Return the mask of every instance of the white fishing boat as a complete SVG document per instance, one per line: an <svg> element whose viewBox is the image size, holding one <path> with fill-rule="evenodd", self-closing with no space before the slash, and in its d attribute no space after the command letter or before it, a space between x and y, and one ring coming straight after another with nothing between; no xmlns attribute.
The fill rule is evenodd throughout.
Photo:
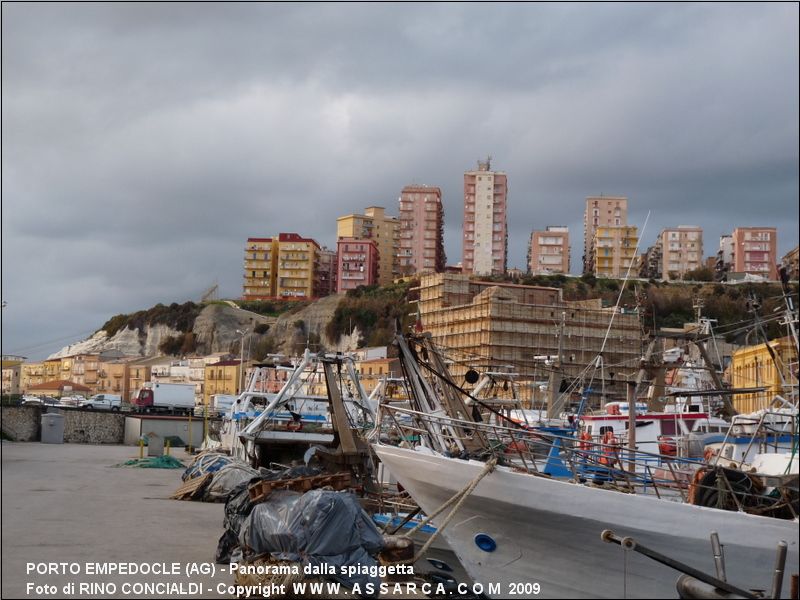
<svg viewBox="0 0 800 600"><path fill-rule="evenodd" d="M600 536L605 529L679 558L683 562L710 573L715 565L709 541L712 532L718 533L730 571L730 578L739 588L769 590L772 586L777 544L785 540L790 566L798 562L798 524L795 498L786 502L735 488L730 493L735 505L789 511L794 517L785 519L701 506L689 502L688 493L673 479L654 476L654 467L671 470L681 459L619 446L597 445L598 450L583 449L575 436L474 420L471 411L461 399L458 386L450 379L429 339L421 335L413 352L404 338L397 338L408 379L413 409L384 406L379 417L388 415L401 432L399 445L383 441L372 444L378 457L427 515L438 515L433 521L470 576L490 597L605 598L633 597L644 598L674 597L679 572L627 550L605 544ZM550 441L551 453L543 459L541 441ZM703 495L698 483L693 481L689 494ZM549 476L557 462L560 478ZM487 461L491 458L498 463L490 471ZM450 501L449 515L440 510ZM599 481L588 473L604 474Z"/></svg>
<svg viewBox="0 0 800 600"><path fill-rule="evenodd" d="M622 598L662 598L675 596L676 571L637 555L604 544L600 536L607 528L653 547L678 554L682 561L711 572L714 567L708 536L715 530L724 544L726 561L737 566L732 578L741 586L770 590L776 545L780 541L788 542L788 564L798 564L798 522L714 509L659 498L654 494L629 494L526 473L499 465L466 498L452 522L441 532L473 580L482 584L490 597L507 597L520 589L522 596L534 597L532 593L525 594L526 585L539 583L542 598ZM476 478L486 466L484 462L447 457L424 451L376 444L373 449L427 515L432 513Z"/></svg>

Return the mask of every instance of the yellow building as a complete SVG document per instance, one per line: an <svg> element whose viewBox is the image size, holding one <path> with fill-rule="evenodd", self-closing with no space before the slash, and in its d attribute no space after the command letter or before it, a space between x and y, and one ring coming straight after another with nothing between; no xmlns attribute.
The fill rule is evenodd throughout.
<svg viewBox="0 0 800 600"><path fill-rule="evenodd" d="M312 239L302 237L295 233L281 233L278 238L278 250L277 273L276 296L283 299L310 299L314 297L315 291L315 279L317 259L321 247Z"/></svg>
<svg viewBox="0 0 800 600"><path fill-rule="evenodd" d="M771 406L776 395L780 394L785 398L787 393L782 384L797 386L798 382L796 375L798 364L797 354L789 336L768 342L780 366L780 371L776 366L766 344L746 347L733 353L731 367L731 382L733 388L765 387L765 391L748 394L733 394L733 403L736 410L741 413L748 413Z"/></svg>
<svg viewBox="0 0 800 600"><path fill-rule="evenodd" d="M24 357L5 355L1 359L2 371L2 395L16 395L20 394L22 379L22 368Z"/></svg>
<svg viewBox="0 0 800 600"><path fill-rule="evenodd" d="M238 395L240 392L241 364L239 360L225 360L206 365L204 373L203 398L204 405L209 406L211 396L218 394Z"/></svg>
<svg viewBox="0 0 800 600"><path fill-rule="evenodd" d="M255 300L276 297L276 290L278 247L278 240L273 238L248 238L245 250L244 263L244 273L243 300Z"/></svg>
<svg viewBox="0 0 800 600"><path fill-rule="evenodd" d="M399 378L403 376L402 369L398 358L381 357L356 362L355 366L359 375L359 379L366 393L370 394L380 382L383 378Z"/></svg>
<svg viewBox="0 0 800 600"><path fill-rule="evenodd" d="M79 354L72 357L71 372L69 378L72 381L86 386L90 388L92 394L97 393L99 362L100 358L99 354Z"/></svg>
<svg viewBox="0 0 800 600"><path fill-rule="evenodd" d="M352 214L337 218L337 239L344 238L370 239L376 242L379 254L378 277L378 284L383 285L391 283L399 274L398 254L400 246L400 223L397 217L387 216L383 207L372 206L365 209L365 214Z"/></svg>
<svg viewBox="0 0 800 600"><path fill-rule="evenodd" d="M637 276L639 258L636 253L638 241L638 228L634 226L601 226L596 229L590 255L591 272L597 277L615 278L620 279L625 277L630 265L630 272L632 276Z"/></svg>
<svg viewBox="0 0 800 600"><path fill-rule="evenodd" d="M163 364L166 359L162 356L156 357L144 358L132 361L127 364L126 374L127 380L127 385L124 389L123 394L123 401L129 401L138 394L144 383L152 381L152 372L153 366Z"/></svg>
<svg viewBox="0 0 800 600"><path fill-rule="evenodd" d="M62 360L58 358L56 359L48 359L43 362L43 382L53 381L62 379Z"/></svg>
<svg viewBox="0 0 800 600"><path fill-rule="evenodd" d="M21 380L20 385L21 393L26 393L30 387L41 384L45 382L44 373L44 362L31 362L29 363L23 363L21 367Z"/></svg>
<svg viewBox="0 0 800 600"><path fill-rule="evenodd" d="M130 399L130 392L129 387L130 383L129 370L129 365L139 359L132 358L122 359L114 359L106 361L100 361L98 364L97 381L96 386L97 393L107 393L119 395L126 401Z"/></svg>

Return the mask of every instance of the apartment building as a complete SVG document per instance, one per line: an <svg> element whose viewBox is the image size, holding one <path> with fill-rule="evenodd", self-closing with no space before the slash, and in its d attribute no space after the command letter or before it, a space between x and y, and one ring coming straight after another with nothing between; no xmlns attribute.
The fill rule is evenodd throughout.
<svg viewBox="0 0 800 600"><path fill-rule="evenodd" d="M72 381L87 386L93 390L96 389L98 382L98 377L100 354L96 353L92 354L79 354L72 357L71 372L68 378Z"/></svg>
<svg viewBox="0 0 800 600"><path fill-rule="evenodd" d="M590 258L597 228L614 226L618 227L627 225L628 201L626 197L608 196L587 196L584 217L584 240L583 273L592 273L593 269L590 263Z"/></svg>
<svg viewBox="0 0 800 600"><path fill-rule="evenodd" d="M787 397L788 390L785 386L798 386L797 373L798 363L797 350L788 336L759 345L745 347L733 352L731 366L731 382L733 388L766 388L762 391L745 394L737 394L733 396L734 409L742 413L747 413L773 406L777 394Z"/></svg>
<svg viewBox="0 0 800 600"><path fill-rule="evenodd" d="M600 226L595 229L595 238L589 254L589 266L596 277L623 279L629 271L632 277L639 273L639 257L636 253L638 241L638 228L634 226Z"/></svg>
<svg viewBox="0 0 800 600"><path fill-rule="evenodd" d="M16 395L21 393L22 373L22 368L25 357L12 355L3 355L0 361L2 368L2 395Z"/></svg>
<svg viewBox="0 0 800 600"><path fill-rule="evenodd" d="M310 238L304 238L295 233L281 233L278 237L278 260L276 292L277 297L285 299L313 299L315 290L314 286L318 254L321 249L318 243Z"/></svg>
<svg viewBox="0 0 800 600"><path fill-rule="evenodd" d="M338 264L337 251L323 247L318 254L318 260L316 272L315 285L316 286L315 297L323 297L337 292L337 272Z"/></svg>
<svg viewBox="0 0 800 600"><path fill-rule="evenodd" d="M337 293L343 293L361 286L374 285L378 280L379 252L375 240L346 237L337 241L338 266L337 271Z"/></svg>
<svg viewBox="0 0 800 600"><path fill-rule="evenodd" d="M132 398L136 396L144 383L152 381L152 371L154 367L158 367L167 363L167 365L170 358L162 356L155 357L139 358L128 363L125 371L126 379L126 383L123 383L123 401L130 402Z"/></svg>
<svg viewBox="0 0 800 600"><path fill-rule="evenodd" d="M213 395L218 394L237 395L240 393L241 365L241 360L224 360L206 365L204 373L203 396L203 401L204 405L208 406Z"/></svg>
<svg viewBox="0 0 800 600"><path fill-rule="evenodd" d="M796 246L781 258L781 265L786 271L787 275L790 280L798 280L800 272L800 246Z"/></svg>
<svg viewBox="0 0 800 600"><path fill-rule="evenodd" d="M248 238L245 253L243 300L254 300L275 298L290 299L309 299L317 297L322 290L320 283L318 270L321 248L315 240L303 237L295 233L281 233L275 238Z"/></svg>
<svg viewBox="0 0 800 600"><path fill-rule="evenodd" d="M703 229L697 226L677 226L679 227L664 229L660 234L657 243L661 249L660 277L667 281L681 279L685 273L695 270L703 266L704 257L703 252Z"/></svg>
<svg viewBox="0 0 800 600"><path fill-rule="evenodd" d="M410 185L403 188L399 201L400 243L398 258L400 274L405 275L420 273L443 272L446 261L443 237L444 218L441 188L422 185Z"/></svg>
<svg viewBox="0 0 800 600"><path fill-rule="evenodd" d="M568 227L562 226L549 226L543 231L532 231L528 250L528 272L534 274L545 274L568 273L570 266L570 248Z"/></svg>
<svg viewBox="0 0 800 600"><path fill-rule="evenodd" d="M663 256L662 251L661 238L658 237L655 244L647 248L647 250L639 256L639 277L647 279L660 279L662 275L662 260Z"/></svg>
<svg viewBox="0 0 800 600"><path fill-rule="evenodd" d="M372 206L366 208L363 214L352 214L337 218L337 238L371 239L376 243L379 255L378 276L378 283L382 286L392 282L395 277L399 275L398 253L400 246L400 223L397 217L385 215L385 207Z"/></svg>
<svg viewBox="0 0 800 600"><path fill-rule="evenodd" d="M247 239L244 261L244 286L242 300L256 300L276 297L276 281L277 273L278 243L277 239L252 237Z"/></svg>
<svg viewBox="0 0 800 600"><path fill-rule="evenodd" d="M776 227L743 227L734 229L732 236L733 250L733 258L732 273L758 275L770 280L777 280L777 242Z"/></svg>
<svg viewBox="0 0 800 600"><path fill-rule="evenodd" d="M98 366L98 379L96 387L96 393L108 393L120 395L124 401L129 401L130 397L130 364L138 361L140 358L132 357L126 358L114 358L107 360L100 360Z"/></svg>
<svg viewBox="0 0 800 600"><path fill-rule="evenodd" d="M721 235L719 241L719 248L716 257L714 272L715 271L715 281L722 281L726 279L728 274L733 268L734 243L732 234Z"/></svg>
<svg viewBox="0 0 800 600"><path fill-rule="evenodd" d="M491 170L491 157L483 161L478 161L478 169L464 173L464 214L462 264L463 273L481 275L504 274L507 267L507 200L508 192L507 177L505 173Z"/></svg>

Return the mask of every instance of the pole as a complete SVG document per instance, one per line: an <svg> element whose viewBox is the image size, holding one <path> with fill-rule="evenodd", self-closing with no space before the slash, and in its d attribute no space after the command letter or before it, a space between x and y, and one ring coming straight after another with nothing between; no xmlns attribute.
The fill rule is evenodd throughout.
<svg viewBox="0 0 800 600"><path fill-rule="evenodd" d="M629 466L628 470L633 473L636 468L635 456L636 448L636 400L635 395L636 385L636 381L626 381L627 385L628 419L628 440L629 462Z"/></svg>
<svg viewBox="0 0 800 600"><path fill-rule="evenodd" d="M249 329L238 330L237 328L236 333L242 335L240 346L240 375L238 385L239 383L239 395L244 391L244 342L245 337L249 331Z"/></svg>
<svg viewBox="0 0 800 600"><path fill-rule="evenodd" d="M243 348L244 346L245 332L242 332L241 344L240 349L240 368L239 387L238 392L240 395L243 390L244 361Z"/></svg>
<svg viewBox="0 0 800 600"><path fill-rule="evenodd" d="M561 378L556 378L556 369L560 370L563 361L562 357L563 353L563 342L565 323L565 317L566 313L562 311L558 338L558 347L556 361L551 367L551 371L548 383L548 403L547 418L557 418L561 411L562 402L558 402L558 395L560 391L560 386ZM559 383L558 387L555 382Z"/></svg>

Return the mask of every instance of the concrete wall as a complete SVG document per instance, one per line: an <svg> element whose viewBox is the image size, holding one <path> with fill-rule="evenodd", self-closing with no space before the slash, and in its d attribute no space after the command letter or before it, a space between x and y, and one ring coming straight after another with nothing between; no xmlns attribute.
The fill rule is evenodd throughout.
<svg viewBox="0 0 800 600"><path fill-rule="evenodd" d="M203 430L204 424L203 419L192 419L191 426L192 431L190 440L189 431L189 418L177 417L140 416L135 417L127 416L125 420L124 443L130 445L137 445L140 437L151 433L155 433L163 438L169 436L178 436L186 445L191 441L192 446L200 446L203 441Z"/></svg>
<svg viewBox="0 0 800 600"><path fill-rule="evenodd" d="M34 441L39 440L41 416L41 407L37 406L2 406L2 431L15 441Z"/></svg>

